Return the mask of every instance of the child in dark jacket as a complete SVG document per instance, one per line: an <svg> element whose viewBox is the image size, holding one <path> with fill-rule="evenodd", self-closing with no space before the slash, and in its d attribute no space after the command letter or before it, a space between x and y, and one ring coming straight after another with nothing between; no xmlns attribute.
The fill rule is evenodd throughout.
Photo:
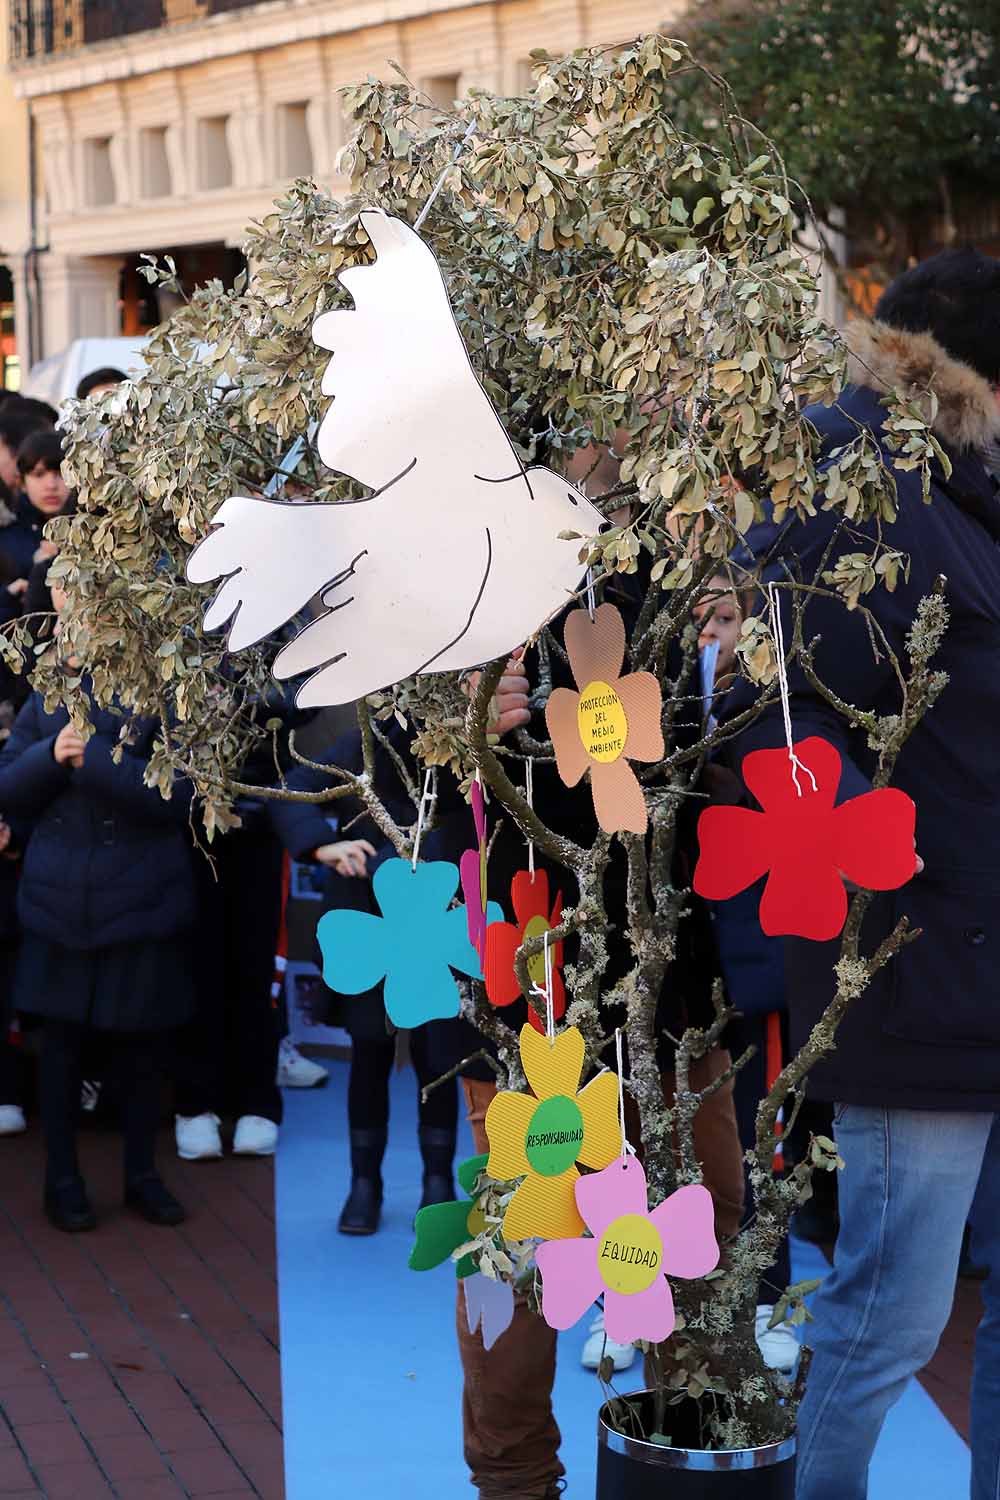
<svg viewBox="0 0 1000 1500"><path fill-rule="evenodd" d="M93 736L85 742L63 709L47 714L41 696L34 692L22 709L0 757L0 809L30 826L17 898L24 938L14 977L14 1008L42 1018L41 1110L47 1155L45 1208L55 1226L69 1231L93 1228L96 1222L76 1156L76 1128L84 1044L91 1029L105 1037L122 1104L125 1202L155 1224L179 1224L185 1213L155 1172L154 1143L159 1114L160 1065L167 1033L188 1018L193 1008L193 977L189 938L195 916L194 886L185 828L191 791L179 782L169 802L144 781L156 729L154 720L137 720L119 763L111 758L124 721L107 710L92 708Z"/></svg>
<svg viewBox="0 0 1000 1500"><path fill-rule="evenodd" d="M353 1040L348 1095L352 1182L337 1225L341 1233L360 1236L376 1233L381 1217L383 1189L381 1168L388 1141L389 1086L396 1049L378 986L371 992L346 998L342 1019ZM310 859L326 866L330 872L325 891L325 907L377 912L370 879L378 866L396 851L367 818L360 827L371 838L333 843L323 807L310 803L271 802L267 805L272 824L292 857ZM435 1088L424 1101L421 1088L436 1081L460 1055L449 1040L460 1028L457 1019L428 1022L409 1031L409 1051L418 1084L418 1139L424 1168L420 1208L455 1197L452 1167L456 1147L458 1096L453 1078ZM411 826L416 814L388 758L380 749L376 758L376 791L399 823ZM360 735L355 731L342 736L318 760L323 763L361 772ZM314 793L328 788L334 779L322 770L299 765L288 778L288 786ZM344 802L330 803L343 816Z"/></svg>
<svg viewBox="0 0 1000 1500"><path fill-rule="evenodd" d="M15 519L0 534L0 550L13 570L15 581L8 586L8 594L18 597L24 593L33 564L55 555L55 547L42 536L46 522L64 511L70 495L61 472L63 454L60 434L50 429L42 429L28 434L17 450L17 466L21 489L16 499Z"/></svg>
<svg viewBox="0 0 1000 1500"><path fill-rule="evenodd" d="M10 1041L13 1016L10 1000L17 945L17 927L16 904L17 878L16 856L12 852L12 831L7 823L0 819L0 1136L20 1134L27 1128L22 1099L22 1060L17 1049Z"/></svg>

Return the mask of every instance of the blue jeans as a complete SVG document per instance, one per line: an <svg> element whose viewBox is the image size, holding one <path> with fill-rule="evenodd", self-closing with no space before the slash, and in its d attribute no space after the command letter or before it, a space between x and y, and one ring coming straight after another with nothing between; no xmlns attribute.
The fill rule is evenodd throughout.
<svg viewBox="0 0 1000 1500"><path fill-rule="evenodd" d="M911 1378L932 1357L950 1315L965 1223L972 1223L972 1258L991 1269L984 1287L985 1312L977 1334L971 1416L972 1500L1000 1500L1000 1114L847 1107L837 1109L836 1139L846 1166L839 1179L841 1227L833 1270L813 1300L808 1339L815 1352L800 1413L797 1500L866 1500L869 1464L886 1415Z"/></svg>

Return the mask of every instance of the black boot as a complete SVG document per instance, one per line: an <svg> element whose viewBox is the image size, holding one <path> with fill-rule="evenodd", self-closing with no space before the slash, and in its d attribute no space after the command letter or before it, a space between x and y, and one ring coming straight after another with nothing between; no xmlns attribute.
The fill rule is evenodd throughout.
<svg viewBox="0 0 1000 1500"><path fill-rule="evenodd" d="M153 1224L166 1227L180 1225L187 1217L183 1207L169 1191L156 1172L127 1182L125 1200L127 1206Z"/></svg>
<svg viewBox="0 0 1000 1500"><path fill-rule="evenodd" d="M93 1230L96 1226L96 1217L89 1201L85 1184L79 1175L62 1179L46 1186L44 1198L45 1211L52 1224L62 1231L72 1233Z"/></svg>
<svg viewBox="0 0 1000 1500"><path fill-rule="evenodd" d="M383 1194L381 1168L387 1141L386 1130L360 1129L350 1131L352 1179L350 1191L341 1213L338 1228L341 1233L360 1236L375 1234L379 1224Z"/></svg>
<svg viewBox="0 0 1000 1500"><path fill-rule="evenodd" d="M421 1127L418 1131L418 1138L424 1166L422 1195L420 1208L455 1200L457 1196L452 1170L456 1144L456 1131L437 1127Z"/></svg>

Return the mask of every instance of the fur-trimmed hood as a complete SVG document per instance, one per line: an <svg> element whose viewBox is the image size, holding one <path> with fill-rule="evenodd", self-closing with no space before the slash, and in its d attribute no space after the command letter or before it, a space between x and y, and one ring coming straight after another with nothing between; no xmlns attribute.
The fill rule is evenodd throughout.
<svg viewBox="0 0 1000 1500"><path fill-rule="evenodd" d="M966 364L949 355L929 332L911 333L877 321L860 320L849 325L844 338L850 354L848 365L848 381L883 394L890 387L922 393L932 388L938 400L938 412L932 427L936 435L954 449L982 448L1000 438L1000 401L988 381Z"/></svg>

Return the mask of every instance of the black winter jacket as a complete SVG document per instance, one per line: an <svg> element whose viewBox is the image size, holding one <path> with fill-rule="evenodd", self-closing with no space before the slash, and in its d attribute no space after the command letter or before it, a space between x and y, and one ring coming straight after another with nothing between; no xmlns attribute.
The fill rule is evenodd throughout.
<svg viewBox="0 0 1000 1500"><path fill-rule="evenodd" d="M40 511L23 494L18 497L15 507L15 519L7 526L0 530L0 552L13 570L12 577L27 579L33 567L35 554L43 539L42 532L49 517Z"/></svg>
<svg viewBox="0 0 1000 1500"><path fill-rule="evenodd" d="M932 590L938 574L946 576L951 625L933 665L948 674L948 686L910 738L898 761L893 783L913 798L917 811L917 846L926 870L902 890L875 897L863 930L863 950L871 952L904 913L922 933L879 975L841 1024L835 1053L809 1075L813 1096L858 1105L967 1110L1000 1110L1000 544L1000 501L976 451L948 444L948 438L986 431L998 418L991 388L940 350L932 378L941 404L937 430L951 453L953 475L934 474L932 504L923 504L917 475L896 472L900 514L883 539L910 556L910 576L891 593L881 587L864 598L901 661L917 601ZM889 661L875 658L863 617L818 597L804 611L804 638L822 637L815 656L817 675L842 701L885 715L899 712L900 691ZM789 676L795 739L818 735L835 744L844 760L840 800L869 790L875 763L863 731L849 727L794 670ZM830 998L837 945L795 940L785 942L793 1046L802 1044ZM835 406L806 413L821 433L826 454L853 440L859 423L882 441L883 407L874 389L849 385ZM811 580L836 523L828 512L785 528L777 552ZM865 362L889 385L927 384L927 367L911 368L911 335L894 334L882 342L875 324ZM774 708L738 740L739 753L784 743L780 709ZM856 526L835 553L860 551ZM749 689L737 689L727 714L744 707ZM787 591L783 591L786 639L792 638Z"/></svg>
<svg viewBox="0 0 1000 1500"><path fill-rule="evenodd" d="M194 888L186 826L191 788L178 782L169 802L143 783L156 725L151 720L137 722L135 743L126 748L119 765L111 760L123 721L117 715L95 708L91 714L95 732L86 749L83 766L77 770L57 764L52 753L56 737L69 719L64 709L47 715L40 695L34 692L22 709L0 756L0 811L30 826L18 896L19 917L26 930L70 949L89 950L138 941L171 938L192 926L195 914Z"/></svg>

